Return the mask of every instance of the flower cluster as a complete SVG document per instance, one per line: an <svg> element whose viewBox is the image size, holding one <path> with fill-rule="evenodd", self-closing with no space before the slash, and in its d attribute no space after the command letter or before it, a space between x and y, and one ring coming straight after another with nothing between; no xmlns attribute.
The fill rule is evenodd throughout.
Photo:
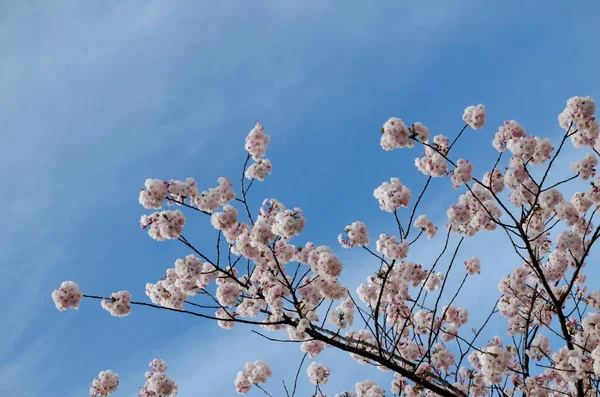
<svg viewBox="0 0 600 397"><path fill-rule="evenodd" d="M333 325L338 328L345 328L353 325L354 317L355 305L351 299L345 299L340 305L332 310L329 317L329 323Z"/></svg>
<svg viewBox="0 0 600 397"><path fill-rule="evenodd" d="M473 167L471 163L464 159L459 159L456 164L456 166L452 173L451 179L453 184L455 188L461 185L468 183L472 178L472 173Z"/></svg>
<svg viewBox="0 0 600 397"><path fill-rule="evenodd" d="M383 134L380 141L380 145L384 150L388 151L399 148L409 147L413 147L414 143L409 139L409 130L401 119L395 118L390 118L384 125L381 130Z"/></svg>
<svg viewBox="0 0 600 397"><path fill-rule="evenodd" d="M466 268L467 274L472 275L476 273L479 274L481 273L481 267L479 259L476 257L472 257L464 262Z"/></svg>
<svg viewBox="0 0 600 397"><path fill-rule="evenodd" d="M330 370L327 366L314 362L312 362L307 369L307 373L310 381L313 385L321 386L326 384L330 374Z"/></svg>
<svg viewBox="0 0 600 397"><path fill-rule="evenodd" d="M259 159L258 161L249 166L245 173L246 178L251 179L256 179L263 182L267 175L271 174L272 166L270 160L266 159Z"/></svg>
<svg viewBox="0 0 600 397"><path fill-rule="evenodd" d="M186 219L182 212L178 210L173 211L169 210L169 211L156 212L150 215L143 215L140 220L140 226L143 230L149 226L148 234L154 239L158 241L163 241L169 239L176 239L180 237L183 231L183 226L185 225Z"/></svg>
<svg viewBox="0 0 600 397"><path fill-rule="evenodd" d="M155 284L147 283L145 292L152 302L161 306L178 310L183 310L183 304L188 297L196 295L198 291L206 287L209 283L217 278L218 274L214 266L209 263L202 263L198 258L193 255L189 255L182 259L177 259L173 268L167 269L165 278L160 280Z"/></svg>
<svg viewBox="0 0 600 397"><path fill-rule="evenodd" d="M257 161L265 156L267 147L270 137L264 133L264 128L261 122L257 122L255 126L249 133L245 140L245 148L255 161Z"/></svg>
<svg viewBox="0 0 600 397"><path fill-rule="evenodd" d="M145 373L146 382L141 388L138 397L175 397L178 393L178 387L176 383L166 375L167 365L163 360L157 359L153 359L150 363L151 371Z"/></svg>
<svg viewBox="0 0 600 397"><path fill-rule="evenodd" d="M570 166L570 170L578 173L580 178L583 180L587 180L595 176L596 171L596 167L598 163L598 161L596 157L590 153L587 153L585 157L581 160L573 162Z"/></svg>
<svg viewBox="0 0 600 397"><path fill-rule="evenodd" d="M145 189L142 189L139 196L139 202L145 209L161 209L164 200L168 200L169 205L176 204L180 204L189 199L192 200L198 195L198 188L193 178L188 178L184 181L172 180L167 182L159 179L147 179L145 182Z"/></svg>
<svg viewBox="0 0 600 397"><path fill-rule="evenodd" d="M366 381L358 382L355 386L356 397L385 397L385 390L373 382L374 381L367 380Z"/></svg>
<svg viewBox="0 0 600 397"><path fill-rule="evenodd" d="M436 135L431 144L427 142L425 144L425 151L422 157L414 159L416 168L426 176L439 177L446 175L448 168L445 157L448 153L449 149L449 141L444 135Z"/></svg>
<svg viewBox="0 0 600 397"><path fill-rule="evenodd" d="M492 195L486 188L481 185L477 184L469 191L460 196L457 204L452 204L447 211L448 221L453 230L458 233L467 236L472 236L482 230L494 230L501 215L501 211L495 203Z"/></svg>
<svg viewBox="0 0 600 397"><path fill-rule="evenodd" d="M389 212L393 212L401 207L407 207L410 201L412 193L406 186L401 183L399 179L394 177L390 179L390 182L383 182L379 187L375 189L373 195L379 202L380 209Z"/></svg>
<svg viewBox="0 0 600 397"><path fill-rule="evenodd" d="M228 203L235 198L235 194L232 190L232 183L227 177L220 177L217 181L219 185L206 191L204 191L195 197L191 198L192 202L202 211L211 213L219 209L219 207Z"/></svg>
<svg viewBox="0 0 600 397"><path fill-rule="evenodd" d="M431 240L435 235L437 233L438 227L433 224L425 215L421 215L414 221L414 226L423 230L426 234L428 240Z"/></svg>
<svg viewBox="0 0 600 397"><path fill-rule="evenodd" d="M338 239L342 247L347 248L358 246L366 246L370 244L370 239L367 232L366 226L363 222L355 221L351 225L347 225L344 231L347 235L347 239L344 239L342 234L339 234Z"/></svg>
<svg viewBox="0 0 600 397"><path fill-rule="evenodd" d="M118 387L119 381L119 375L110 370L106 370L100 372L98 376L94 378L92 382L92 386L90 389L90 397L106 397L110 395L116 391Z"/></svg>
<svg viewBox="0 0 600 397"><path fill-rule="evenodd" d="M256 361L245 364L245 371L239 371L235 380L234 383L238 394L247 394L253 384L263 384L267 382L267 378L271 376L272 372L269 366L264 361Z"/></svg>
<svg viewBox="0 0 600 397"><path fill-rule="evenodd" d="M108 311L112 316L121 317L128 316L131 312L131 294L127 291L120 291L115 293L111 294L110 298L104 298L101 303L102 308Z"/></svg>
<svg viewBox="0 0 600 397"><path fill-rule="evenodd" d="M599 129L598 124L595 118L595 102L590 96L585 97L572 97L567 102L567 106L558 117L559 125L570 133L570 137L574 147L579 148L579 147L588 146L598 150L598 143Z"/></svg>
<svg viewBox="0 0 600 397"><path fill-rule="evenodd" d="M476 106L470 106L465 109L463 116L463 120L472 128L476 130L482 128L486 122L487 118L486 117L486 110L484 105L480 104Z"/></svg>
<svg viewBox="0 0 600 397"><path fill-rule="evenodd" d="M79 307L79 304L83 296L82 292L79 290L79 286L73 281L65 281L61 283L60 288L52 292L51 296L56 306L59 311L63 311L69 308L76 309L76 311Z"/></svg>
<svg viewBox="0 0 600 397"><path fill-rule="evenodd" d="M245 176L249 179L256 179L263 181L267 175L271 173L272 167L271 163L268 159L262 158L265 156L267 147L270 137L264 133L264 128L261 122L257 122L254 128L250 132L246 138L246 143L245 148L255 162L246 169Z"/></svg>
<svg viewBox="0 0 600 397"><path fill-rule="evenodd" d="M398 242L395 235L389 236L385 234L381 234L377 242L377 251L390 258L396 260L401 260L407 257L409 246L407 241Z"/></svg>
<svg viewBox="0 0 600 397"><path fill-rule="evenodd" d="M507 145L509 141L524 138L526 137L526 133L525 129L514 120L504 121L504 125L500 126L499 129L495 134L494 138L492 142L493 147L499 152L503 152L507 149Z"/></svg>

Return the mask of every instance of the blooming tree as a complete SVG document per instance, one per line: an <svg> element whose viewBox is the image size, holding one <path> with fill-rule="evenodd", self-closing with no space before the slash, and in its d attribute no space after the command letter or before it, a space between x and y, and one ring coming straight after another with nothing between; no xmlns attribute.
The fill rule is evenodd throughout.
<svg viewBox="0 0 600 397"><path fill-rule="evenodd" d="M270 138L258 122L245 139L246 158L237 195L229 178L219 177L217 186L201 192L192 177L184 181L148 179L138 198L142 207L156 212L141 216L141 225L155 241L174 240L189 248L189 255L178 259L161 280L146 285L146 294L152 303L134 301L126 290L105 297L83 294L76 283L67 281L51 294L58 310L78 309L82 298L101 300L101 307L114 316L128 316L133 306L152 307L213 320L225 331L237 325L251 327L260 333L287 331L286 341L297 342L304 355L302 362L316 358L326 347L345 351L360 364L372 365L395 374L391 385L379 385L370 380L359 380L352 389L335 396L377 397L386 395L421 396L597 396L600 390L600 290L587 289L585 269L592 247L600 236L600 227L592 224L600 203L600 178L593 179L600 149L599 128L594 116L595 104L591 97L572 97L557 119L564 132L557 148L546 138L530 135L515 120L505 121L491 141L499 156L479 180L469 160L452 158L452 148L463 135L482 128L487 121L484 105L466 107L463 117L466 126L451 140L443 135L430 136L429 129L417 121L409 127L401 119L391 118L383 125L380 145L385 151L420 146L423 154L414 161L417 168L427 179L417 196L397 176L383 182L373 192L381 210L391 213L398 228L371 241L366 224L357 220L344 228L338 239L341 247L367 250L379 267L353 292L339 281L344 266L333 248L299 240L306 221L301 208L288 208L275 199L265 199L257 213L249 204L248 195L254 183L264 180L273 169L265 155ZM454 303L466 280L486 272L486 267L476 256L465 260L463 266L454 264L463 240L483 231L501 230L505 244L521 258L497 285L501 296L483 324L472 331L467 328L469 310ZM417 212L433 178L446 178L463 193L447 210L447 225L437 225ZM273 372L266 362L249 362L232 382L240 395L256 386L269 396L268 381ZM178 386L166 374L167 364L155 358L139 396L176 396ZM206 218L216 230L215 252L203 252L185 237L185 223L195 215ZM440 238L440 231L445 231L443 250L433 263L412 263L411 247L417 240ZM553 181L553 165L567 143L589 151L570 166L571 177ZM314 385L314 395L324 396L321 388L335 373L324 363L314 361L307 365L306 380ZM104 397L116 392L120 376L106 369L93 380L90 395ZM478 340L492 315L504 316L507 325L486 343ZM589 188L565 198L566 185L578 179L590 182ZM450 273L460 274L463 282L452 287L447 281ZM283 386L288 397L296 393L297 374L294 382ZM454 252L448 266L442 268L440 259L445 252ZM449 244L451 233L460 236L454 249ZM449 288L455 291L451 299L441 297ZM165 205L179 209L164 210Z"/></svg>

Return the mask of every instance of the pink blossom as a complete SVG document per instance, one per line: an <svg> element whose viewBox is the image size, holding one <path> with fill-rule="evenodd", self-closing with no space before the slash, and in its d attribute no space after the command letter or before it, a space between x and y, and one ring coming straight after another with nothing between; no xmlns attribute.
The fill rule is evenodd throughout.
<svg viewBox="0 0 600 397"><path fill-rule="evenodd" d="M476 106L470 106L465 109L463 116L463 120L472 128L476 130L482 128L486 122L486 110L484 105L480 104Z"/></svg>
<svg viewBox="0 0 600 397"><path fill-rule="evenodd" d="M465 263L466 270L469 275L472 275L476 273L479 274L481 273L481 267L479 259L475 257L471 257L473 258L467 260L463 263Z"/></svg>
<svg viewBox="0 0 600 397"><path fill-rule="evenodd" d="M428 219L425 215L421 215L414 221L414 226L420 228L425 232L428 239L429 240L431 240L435 235L437 233L438 227L436 226L430 221Z"/></svg>
<svg viewBox="0 0 600 397"><path fill-rule="evenodd" d="M384 150L389 151L394 149L407 147L409 148L414 146L414 144L409 137L409 130L401 119L395 118L390 118L384 125L381 132L383 133L380 141L380 145Z"/></svg>
<svg viewBox="0 0 600 397"><path fill-rule="evenodd" d="M264 133L264 128L261 122L257 122L255 126L249 133L245 141L245 148L255 161L259 161L265 154L270 137Z"/></svg>
<svg viewBox="0 0 600 397"><path fill-rule="evenodd" d="M256 361L245 364L245 370L238 372L237 378L234 382L238 394L246 394L250 389L253 384L263 384L267 382L267 378L271 376L272 372L269 366L264 361Z"/></svg>
<svg viewBox="0 0 600 397"><path fill-rule="evenodd" d="M376 189L374 191L373 195L379 202L380 209L388 212L392 212L401 207L407 207L411 197L411 190L402 184L398 178L391 178L389 183L385 182Z"/></svg>
<svg viewBox="0 0 600 397"><path fill-rule="evenodd" d="M468 183L472 178L472 173L473 167L471 163L464 159L459 159L456 164L456 168L453 170L451 179L454 187Z"/></svg>
<svg viewBox="0 0 600 397"><path fill-rule="evenodd" d="M595 175L596 171L596 167L598 163L598 161L594 155L588 152L584 158L584 159L571 163L570 170L578 173L580 178L583 180L587 180Z"/></svg>
<svg viewBox="0 0 600 397"><path fill-rule="evenodd" d="M51 295L56 307L59 311L63 311L69 308L75 309L79 309L79 304L83 296L82 292L79 290L79 286L73 281L63 281L59 289L53 291Z"/></svg>
<svg viewBox="0 0 600 397"><path fill-rule="evenodd" d="M219 185L201 193L193 199L194 204L201 210L211 213L217 210L221 206L226 204L235 198L235 193L231 190L232 185L231 181L225 177L220 177L218 180Z"/></svg>
<svg viewBox="0 0 600 397"><path fill-rule="evenodd" d="M307 372L310 382L314 385L322 386L326 384L330 373L330 369L324 365L314 362L313 362L307 367Z"/></svg>
<svg viewBox="0 0 600 397"><path fill-rule="evenodd" d="M260 159L256 162L249 166L245 173L246 178L251 179L256 179L263 182L267 175L271 174L272 170L272 165L269 159Z"/></svg>
<svg viewBox="0 0 600 397"><path fill-rule="evenodd" d="M114 373L110 370L106 370L100 372L98 376L93 380L92 385L90 392L91 397L106 397L110 395L116 391L118 387L119 383L119 374Z"/></svg>
<svg viewBox="0 0 600 397"><path fill-rule="evenodd" d="M131 311L131 294L127 291L121 291L111 294L109 299L106 298L101 301L101 305L103 309L107 310L112 316L123 317L129 315Z"/></svg>
<svg viewBox="0 0 600 397"><path fill-rule="evenodd" d="M144 229L150 226L148 233L152 238L159 241L163 241L167 239L176 239L181 236L186 219L182 212L178 210L174 211L168 211L156 212L149 216L142 216L140 222L141 227Z"/></svg>
<svg viewBox="0 0 600 397"><path fill-rule="evenodd" d="M347 248L358 246L365 246L369 245L370 241L367 231L366 226L363 222L355 221L351 225L347 225L344 231L348 235L347 239L344 239L342 234L339 234L338 239L342 247Z"/></svg>
<svg viewBox="0 0 600 397"><path fill-rule="evenodd" d="M408 253L409 246L407 241L398 242L396 236L389 236L385 234L381 234L377 242L377 251L388 257L392 259L399 260L405 259Z"/></svg>

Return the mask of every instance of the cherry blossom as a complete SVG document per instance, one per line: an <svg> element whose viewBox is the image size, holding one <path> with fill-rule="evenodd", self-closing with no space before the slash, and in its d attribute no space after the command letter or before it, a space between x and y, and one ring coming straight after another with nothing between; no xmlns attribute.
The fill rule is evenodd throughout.
<svg viewBox="0 0 600 397"><path fill-rule="evenodd" d="M117 318L129 315L134 305L216 322L220 328L251 327L262 333L276 332L271 339L288 342L307 358L324 357L325 348L343 351L358 363L390 372L390 390L394 395L459 397L488 395L567 396L587 397L598 394L600 372L600 292L592 283L590 252L600 236L596 213L600 203L600 177L595 176L600 143L593 98L571 97L557 119L563 132L561 140L531 135L516 120L505 121L490 139L496 161L482 171L483 177L474 176L471 151L459 151L464 158L455 157L455 143L473 133L465 128L481 129L488 119L484 105L466 107L462 118L468 125L454 136L434 135L422 122L406 123L398 118L391 118L383 125L380 146L385 151L402 148L419 150L414 167L426 176L402 177L412 187L417 179L426 180L415 201L410 188L394 176L372 192L390 223L370 223L369 230L377 230L376 249L369 248L370 239L365 222L353 221L337 238L342 248L363 247L359 265L339 254L341 248L305 241L306 214L298 207L288 208L276 198L248 198L255 180L264 180L271 172L271 162L264 157L270 138L258 122L245 139L246 158L239 181L241 196L236 198L230 178L219 176L216 186L200 192L195 179L175 180L147 179L137 199L144 209L159 211L141 216L140 224L153 239L180 246L187 251L154 283L146 283L145 292L150 302L132 302L129 291L119 291L107 296L83 295L76 283L67 280L50 295L58 310L77 309L82 298L101 300L101 307ZM503 244L516 255L504 263L487 263L485 268L502 276L493 292L472 276L482 272L479 257L463 253L467 239L485 231L493 232L494 246ZM139 397L176 396L179 386L166 375L167 364L154 358ZM254 387L271 396L264 388L273 373L265 361L249 362L233 381L237 393L246 394ZM301 361L297 374L304 367L317 396L326 397L322 389L333 371L321 363ZM106 397L116 391L120 376L107 369L92 381L91 396ZM499 298L483 325L479 324L480 303L464 293L465 284ZM431 192L430 182L460 189L449 207L440 209L435 195L427 205L421 199ZM383 397L387 391L370 379L355 383L354 390L336 394L340 397ZM567 169L556 161L570 140L574 148L590 148ZM182 234L188 220L203 219L211 225L205 231ZM447 217L436 222L445 234L445 241L432 241L439 230L429 217L438 209ZM363 283L352 283L352 271L364 271ZM505 322L484 329L495 313ZM443 246L441 253L429 252L436 244ZM162 211L164 203L178 209ZM577 178L588 182L583 188Z"/></svg>
<svg viewBox="0 0 600 397"><path fill-rule="evenodd" d="M376 189L374 191L373 196L379 201L380 209L389 212L393 212L401 207L407 207L412 195L411 191L406 186L402 184L398 178L391 178L389 182L385 182Z"/></svg>
<svg viewBox="0 0 600 397"><path fill-rule="evenodd" d="M119 383L119 374L115 374L110 370L106 370L100 372L98 376L92 381L92 386L90 389L90 393L91 397L106 397L110 395L116 391L118 387Z"/></svg>
<svg viewBox="0 0 600 397"><path fill-rule="evenodd" d="M338 235L338 240L343 248L349 248L359 246L365 246L369 245L370 241L365 224L363 222L355 221L351 225L347 225L344 231L348 235L347 239L344 239L342 234Z"/></svg>
<svg viewBox="0 0 600 397"><path fill-rule="evenodd" d="M463 120L472 128L476 130L482 128L486 122L486 110L484 105L480 104L476 106L470 106L465 109L463 116Z"/></svg>
<svg viewBox="0 0 600 397"><path fill-rule="evenodd" d="M112 316L121 317L128 316L131 312L131 294L127 291L120 291L115 293L111 294L110 298L102 300L101 304L102 308L108 311Z"/></svg>
<svg viewBox="0 0 600 397"><path fill-rule="evenodd" d="M51 295L56 307L59 311L63 311L69 308L77 310L79 309L79 304L83 296L82 292L79 290L79 286L73 281L63 281L59 289L53 291Z"/></svg>
<svg viewBox="0 0 600 397"><path fill-rule="evenodd" d="M329 376L330 372L329 368L321 364L315 363L317 362L313 362L308 366L307 372L309 379L312 384L321 386L326 384Z"/></svg>

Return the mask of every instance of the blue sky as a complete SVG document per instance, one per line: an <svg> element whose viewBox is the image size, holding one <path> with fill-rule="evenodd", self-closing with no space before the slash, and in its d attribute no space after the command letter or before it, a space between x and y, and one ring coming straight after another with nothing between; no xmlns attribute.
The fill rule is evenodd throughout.
<svg viewBox="0 0 600 397"><path fill-rule="evenodd" d="M176 242L157 243L139 229L138 193L147 177L183 179L192 175L203 189L213 186L221 174L237 180L244 159L243 140L256 121L262 121L272 140L267 153L275 169L267 181L253 188L252 201L256 210L263 198L275 197L288 206L303 208L308 222L301 240L334 246L346 264L349 280L361 280L377 267L360 251L341 251L336 235L353 220L365 221L374 235L395 230L392 218L379 211L371 192L383 181L395 175L417 192L423 180L411 164L420 151L383 152L378 145L381 125L391 116L425 123L433 132L452 136L461 129L463 108L481 102L488 108L488 126L467 136L455 153L487 167L493 133L504 119L516 119L532 133L553 136L560 133L555 118L571 95L591 95L599 99L598 56L594 37L600 37L597 21L600 3L584 0L568 6L558 1L503 2L481 1L366 2L356 1L228 1L214 2L120 1L63 1L24 3L5 0L0 3L0 188L6 223L0 231L3 278L0 282L2 315L7 325L0 328L0 394L21 397L85 395L94 375L108 367L122 374L121 396L135 395L150 359L160 357L169 362L171 375L180 385L180 396L235 395L232 381L245 362L264 358L277 367L269 388L279 395L281 378L289 381L301 355L297 347L268 344L242 327L225 334L212 322L140 308L124 320L110 317L97 302L83 301L80 311L56 312L49 295L63 280L76 280L84 292L101 295L127 288L137 300L145 300L144 285L160 278L176 259L189 253ZM498 278L515 266L488 237L468 243L483 257L482 285L469 286L464 296L491 303ZM320 361L336 369L325 391L335 393L371 376L373 371L354 363L349 357L328 352ZM435 181L440 194L426 198L422 211L443 223L444 207L458 197L446 181ZM214 232L207 222L190 214L189 238L201 246L212 245ZM425 262L431 254L425 249L414 254Z"/></svg>

